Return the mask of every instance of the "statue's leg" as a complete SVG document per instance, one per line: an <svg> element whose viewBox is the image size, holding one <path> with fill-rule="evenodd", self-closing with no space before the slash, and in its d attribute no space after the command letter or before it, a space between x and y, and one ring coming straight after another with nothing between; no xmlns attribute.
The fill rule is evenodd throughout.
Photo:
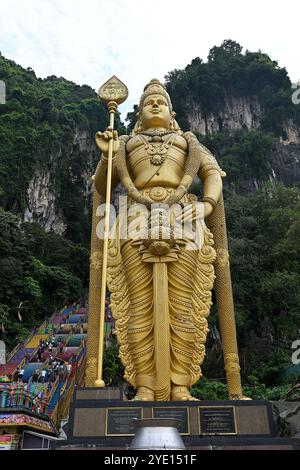
<svg viewBox="0 0 300 470"><path fill-rule="evenodd" d="M138 247L132 246L130 241L126 241L122 247L122 256L124 264L124 268L129 295L130 305L130 317L128 325L128 342L134 367L136 371L135 379L137 390L137 394L136 399L140 399L149 401L154 399L154 388L155 372L154 357L153 334L153 296L152 273L152 265L141 262L141 258Z"/></svg>
<svg viewBox="0 0 300 470"><path fill-rule="evenodd" d="M191 385L191 365L193 353L195 346L195 327L192 316L192 292L193 292L197 258L193 254L187 255L181 251L177 262L168 264L169 284L169 300L171 343L171 375L172 385L171 398L173 401L182 400L188 400L193 399L188 390Z"/></svg>
<svg viewBox="0 0 300 470"><path fill-rule="evenodd" d="M205 345L208 328L207 318L209 315L211 303L211 291L214 279L214 269L212 263L214 252L204 248L199 251L180 249L178 261L169 264L169 287L171 344L171 377L173 385L171 395L171 400L194 400L188 389L202 377L201 367L205 354Z"/></svg>

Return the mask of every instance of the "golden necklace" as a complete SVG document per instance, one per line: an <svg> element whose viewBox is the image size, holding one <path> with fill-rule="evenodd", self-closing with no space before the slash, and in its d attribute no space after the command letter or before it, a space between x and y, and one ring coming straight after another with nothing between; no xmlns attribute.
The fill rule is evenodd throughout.
<svg viewBox="0 0 300 470"><path fill-rule="evenodd" d="M171 136L164 141L162 136L164 135L173 133L167 133L160 135L150 135L146 141L145 136L141 136L143 140L145 145L145 149L150 158L150 162L154 165L159 166L163 164L167 156L168 149L173 143L170 144L170 140Z"/></svg>

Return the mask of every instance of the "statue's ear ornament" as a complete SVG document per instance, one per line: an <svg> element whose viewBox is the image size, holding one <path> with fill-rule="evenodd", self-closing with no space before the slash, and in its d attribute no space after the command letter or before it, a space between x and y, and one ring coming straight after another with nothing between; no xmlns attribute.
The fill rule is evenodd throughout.
<svg viewBox="0 0 300 470"><path fill-rule="evenodd" d="M175 112L172 112L172 118L170 122L170 130L175 132L182 133L182 132L175 118L176 114Z"/></svg>

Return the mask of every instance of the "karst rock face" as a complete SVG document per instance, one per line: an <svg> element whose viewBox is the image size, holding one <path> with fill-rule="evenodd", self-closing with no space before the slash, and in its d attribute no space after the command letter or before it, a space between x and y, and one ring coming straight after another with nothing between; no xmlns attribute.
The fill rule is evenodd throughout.
<svg viewBox="0 0 300 470"><path fill-rule="evenodd" d="M226 94L223 109L214 113L213 112L205 113L199 104L194 102L191 97L188 98L187 117L191 130L199 133L204 136L210 134L225 131L233 132L239 130L249 130L260 129L264 111L257 97L238 97ZM280 140L283 145L295 144L300 144L300 127L295 124L290 118L283 121L283 135Z"/></svg>
<svg viewBox="0 0 300 470"><path fill-rule="evenodd" d="M257 97L237 97L227 94L224 102L223 109L216 112L204 112L200 104L196 102L189 96L186 117L191 130L201 136L207 136L226 132L232 135L237 131L242 130L246 131L260 130L264 112L264 110ZM281 136L277 137L275 142L267 158L267 180L277 180L288 186L292 186L300 183L300 127L291 119L285 119L282 124L283 131ZM260 185L260 181L258 176L244 180L242 185L243 191L255 191Z"/></svg>
<svg viewBox="0 0 300 470"><path fill-rule="evenodd" d="M70 180L73 183L79 182L81 188L80 193L83 203L83 212L80 216L90 216L90 209L92 186L91 176L92 176L99 157L98 152L94 143L93 135L87 130L77 129L74 135L74 139L70 147L69 157L73 160L81 162L81 168L78 174L74 174L72 162L67 168L63 163L64 156L63 149L60 149L50 157L51 164L50 168L46 171L37 170L31 180L27 190L27 206L24 212L23 218L24 222L37 222L44 227L46 231L52 231L60 235L64 235L67 229L67 223L59 203L62 191L68 191L67 185ZM61 174L66 171L65 184L64 182L57 184L58 180L65 181Z"/></svg>
<svg viewBox="0 0 300 470"><path fill-rule="evenodd" d="M207 113L203 112L200 106L194 102L190 98L188 111L187 116L191 129L198 132L202 135L211 134L227 130L232 132L241 129L247 130L258 129L260 126L263 112L260 104L257 98L237 97L227 94L224 103L224 108L220 111L216 113L211 112Z"/></svg>

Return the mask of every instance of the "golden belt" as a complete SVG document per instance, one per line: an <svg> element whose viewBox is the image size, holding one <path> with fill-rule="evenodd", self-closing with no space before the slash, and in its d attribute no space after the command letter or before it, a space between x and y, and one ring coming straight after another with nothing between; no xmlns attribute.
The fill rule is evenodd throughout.
<svg viewBox="0 0 300 470"><path fill-rule="evenodd" d="M146 196L150 198L154 203L163 203L170 195L174 194L177 188L171 187L156 186L154 187L145 188L138 191L142 196ZM182 197L180 202L187 203L194 203L198 201L197 197L193 194L188 194ZM129 205L136 204L136 201L129 197L128 200Z"/></svg>

